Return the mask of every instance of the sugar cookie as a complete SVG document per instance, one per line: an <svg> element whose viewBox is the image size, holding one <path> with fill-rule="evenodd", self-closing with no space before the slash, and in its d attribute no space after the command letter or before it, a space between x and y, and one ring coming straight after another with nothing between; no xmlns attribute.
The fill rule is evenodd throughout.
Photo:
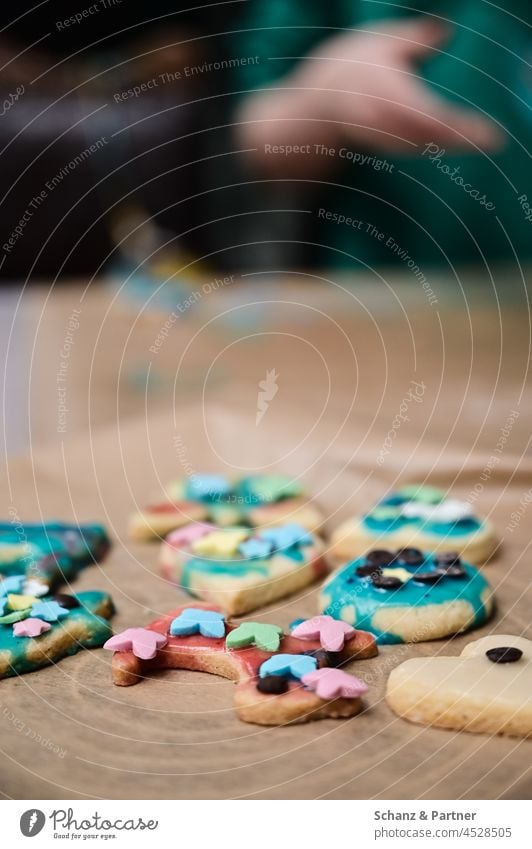
<svg viewBox="0 0 532 849"><path fill-rule="evenodd" d="M188 478L173 482L166 487L168 500L151 505L131 516L129 526L130 536L139 542L163 537L171 531L195 521L211 521L220 526L248 525L253 527L277 524L288 521L300 524L308 530L318 532L324 519L317 507L309 502L300 484L287 476L271 474L246 477L233 482L221 475L193 475Z"/></svg>
<svg viewBox="0 0 532 849"><path fill-rule="evenodd" d="M474 567L461 561L457 554L441 552L428 554L412 547L394 552L382 549L369 551L365 556L350 562L331 575L320 590L319 608L324 613L373 633L379 644L407 642L418 642L440 638L480 626L487 621L494 609L492 591L484 576Z"/></svg>
<svg viewBox="0 0 532 849"><path fill-rule="evenodd" d="M128 686L139 682L155 670L178 668L213 673L237 682L234 703L237 715L244 721L261 725L281 725L325 718L351 717L359 713L363 706L361 698L367 690L365 683L337 667L351 660L371 657L377 654L376 642L370 634L352 629L335 634L337 651L332 654L324 650L319 635L327 631L329 639L338 624L333 621L316 623L311 620L305 636L283 635L279 626L248 622L235 626L227 623L219 610L208 605L199 604L194 607L180 607L143 628L132 628L108 640L104 647L113 651L112 672L114 684Z"/></svg>
<svg viewBox="0 0 532 849"><path fill-rule="evenodd" d="M369 513L346 520L336 529L331 538L330 559L337 564L359 556L371 548L415 547L429 551L454 549L467 560L477 565L484 563L494 551L498 543L495 532L490 523L475 516L472 507L468 502L447 498L444 492L436 488L414 484L404 487L384 498Z"/></svg>
<svg viewBox="0 0 532 849"><path fill-rule="evenodd" d="M196 523L172 532L162 544L160 558L162 574L168 580L182 587L192 595L219 605L228 615L240 615L298 591L324 575L327 567L323 555L323 544L320 539L298 524L292 523L276 527L253 530L246 528L220 528L204 523Z"/></svg>
<svg viewBox="0 0 532 849"><path fill-rule="evenodd" d="M440 656L415 658L406 661L393 670L388 681L386 700L395 713L413 722L457 730L528 737L532 736L532 641L519 636L491 635L468 644L459 657Z"/></svg>

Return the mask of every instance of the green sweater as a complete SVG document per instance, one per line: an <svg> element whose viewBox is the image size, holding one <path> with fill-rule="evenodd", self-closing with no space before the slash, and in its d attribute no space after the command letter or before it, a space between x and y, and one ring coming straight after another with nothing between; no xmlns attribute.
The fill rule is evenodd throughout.
<svg viewBox="0 0 532 849"><path fill-rule="evenodd" d="M319 243L319 263L330 265L402 262L411 257L417 263L434 264L516 258L524 261L532 255L532 169L530 156L532 121L531 73L525 62L532 56L529 26L532 22L531 0L508 0L505 11L483 0L422 0L414 6L453 24L450 38L434 56L420 67L420 72L441 98L448 98L466 108L475 108L497 121L507 134L507 144L498 154L451 154L432 147L420 155L384 156L338 144L333 155L339 165L322 180L309 204L309 238ZM355 0L250 0L239 26L233 56L258 56L256 61L238 65L236 87L246 93L276 84L311 48L345 28L367 25L371 20L410 17L417 13L391 4Z"/></svg>

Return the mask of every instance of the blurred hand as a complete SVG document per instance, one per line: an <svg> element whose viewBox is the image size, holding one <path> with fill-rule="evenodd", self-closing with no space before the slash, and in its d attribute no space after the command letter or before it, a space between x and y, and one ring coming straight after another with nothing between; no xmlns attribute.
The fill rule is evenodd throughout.
<svg viewBox="0 0 532 849"><path fill-rule="evenodd" d="M379 33L361 31L344 33L320 44L285 83L308 90L307 108L322 120L336 122L341 136L360 146L385 152L414 151L414 146L434 142L449 149L463 148L470 144L485 148L499 146L500 132L493 123L469 110L459 108L434 94L417 74L416 65L448 37L448 30L434 22L421 18L406 21L378 24Z"/></svg>

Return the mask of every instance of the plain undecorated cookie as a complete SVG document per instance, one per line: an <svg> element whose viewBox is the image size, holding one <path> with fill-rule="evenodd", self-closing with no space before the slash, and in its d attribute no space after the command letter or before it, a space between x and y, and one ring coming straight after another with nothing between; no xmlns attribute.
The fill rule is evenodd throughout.
<svg viewBox="0 0 532 849"><path fill-rule="evenodd" d="M412 722L449 729L527 737L532 736L532 642L524 637L504 635L491 635L467 644L459 657L436 656L410 659L393 670L388 681L386 700L395 713Z"/></svg>

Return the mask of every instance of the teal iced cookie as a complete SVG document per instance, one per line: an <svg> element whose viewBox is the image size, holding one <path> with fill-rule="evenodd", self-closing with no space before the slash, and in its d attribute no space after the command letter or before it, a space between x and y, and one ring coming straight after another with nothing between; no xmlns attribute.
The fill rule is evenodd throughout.
<svg viewBox="0 0 532 849"><path fill-rule="evenodd" d="M62 594L38 598L13 592L0 596L0 679L30 672L74 654L83 648L100 647L113 634L108 619L114 614L114 606L111 597L104 592L88 591L74 595Z"/></svg>
<svg viewBox="0 0 532 849"><path fill-rule="evenodd" d="M24 574L27 582L33 582L30 592L40 592L52 589L58 584L75 578L81 569L102 559L110 548L110 541L104 528L98 524L79 525L59 522L35 523L25 523L18 521L0 523L0 578Z"/></svg>
<svg viewBox="0 0 532 849"><path fill-rule="evenodd" d="M331 560L340 563L360 555L373 546L401 547L415 546L424 550L443 550L453 547L471 563L480 564L486 561L497 547L498 541L494 530L490 523L476 515L471 502L448 497L445 492L430 486L412 484L401 488L382 499L370 511L346 520L332 533L330 553Z"/></svg>
<svg viewBox="0 0 532 849"><path fill-rule="evenodd" d="M320 595L320 611L355 627L373 633L379 644L418 642L441 638L480 626L488 620L493 611L493 597L490 585L477 569L463 562L456 553L426 553L414 548L407 548L394 553L383 549L370 551L364 556L353 560L337 571L324 583Z"/></svg>

